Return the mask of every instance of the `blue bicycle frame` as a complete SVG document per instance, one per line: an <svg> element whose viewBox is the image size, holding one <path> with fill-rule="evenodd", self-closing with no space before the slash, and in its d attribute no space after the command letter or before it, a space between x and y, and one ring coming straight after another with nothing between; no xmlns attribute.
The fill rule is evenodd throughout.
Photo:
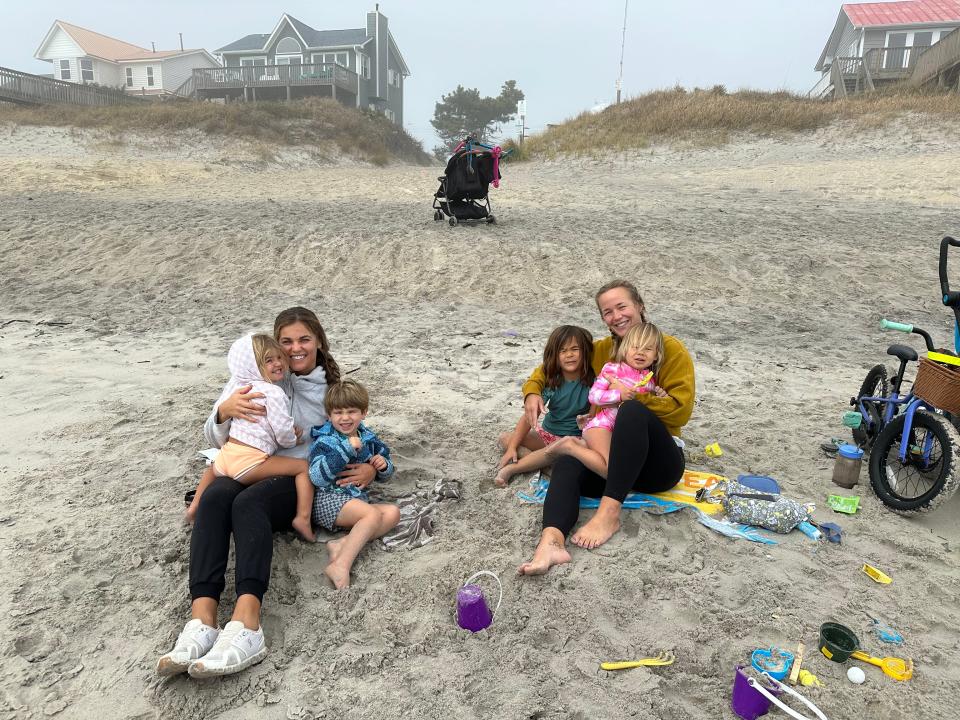
<svg viewBox="0 0 960 720"><path fill-rule="evenodd" d="M914 416L918 409L922 409L935 412L937 409L932 405L914 395L912 391L905 396L901 397L894 390L889 397L864 397L859 399L858 408L861 414L867 421L871 422L869 413L864 405L864 401L871 401L875 403L882 403L886 406L883 415L883 426L887 425L897 413L897 407L907 405L903 413L905 420L901 438L909 438ZM923 467L929 465L933 444L933 439L932 435L927 435L924 442L924 446L921 450L921 456L923 460ZM905 463L907 451L910 449L909 444L901 441L898 453L898 458L901 464Z"/></svg>

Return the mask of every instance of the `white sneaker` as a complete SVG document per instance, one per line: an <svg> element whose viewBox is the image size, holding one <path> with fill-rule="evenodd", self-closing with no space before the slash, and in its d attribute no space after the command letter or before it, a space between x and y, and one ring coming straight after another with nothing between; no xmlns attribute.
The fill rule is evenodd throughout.
<svg viewBox="0 0 960 720"><path fill-rule="evenodd" d="M267 653L262 627L255 631L247 629L241 621L232 621L227 623L211 649L205 655L189 664L188 672L191 677L200 678L233 674L263 660Z"/></svg>
<svg viewBox="0 0 960 720"><path fill-rule="evenodd" d="M214 645L220 633L220 629L203 624L200 619L192 619L185 626L183 630L179 635L173 650L159 658L156 667L157 673L162 676L168 676L186 672L191 662L205 655Z"/></svg>

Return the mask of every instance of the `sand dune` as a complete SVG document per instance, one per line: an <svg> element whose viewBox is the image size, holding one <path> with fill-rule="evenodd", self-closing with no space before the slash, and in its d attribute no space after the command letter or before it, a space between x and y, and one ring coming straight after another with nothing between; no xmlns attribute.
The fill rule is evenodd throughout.
<svg viewBox="0 0 960 720"><path fill-rule="evenodd" d="M820 454L819 442L843 432L838 419L866 371L898 337L878 331L881 316L917 323L947 343L952 321L937 299L936 248L942 234L959 232L956 129L913 119L858 135L843 127L783 138L741 138L717 148L658 147L626 156L510 164L493 199L498 225L453 228L432 221L430 203L440 168L373 167L290 152L267 165L250 149L200 137L114 139L60 129L0 127L0 248L0 412L5 419L0 452L0 572L6 580L0 603L2 717L235 718L497 717L508 718L728 718L732 668L756 647L814 645L821 621L850 624L872 654L902 654L918 663L914 680L897 684L871 668L864 686L848 684L842 667L812 653L807 665L826 685L808 693L831 718L947 717L960 686L957 500L925 519L894 516L862 485L860 513L847 519L827 509L832 461ZM226 377L224 357L230 342L244 330L269 327L276 312L298 303L320 314L340 363L372 389L371 423L393 447L398 469L392 494L428 488L440 477L463 481L464 498L443 507L434 544L412 551L368 550L360 557L353 587L336 593L323 578L324 549L279 535L264 622L271 655L253 670L216 682L156 679L152 666L187 618L188 528L182 525L182 495L199 477L202 422ZM621 275L642 288L655 323L684 340L696 359L698 402L686 434L689 467L728 474L756 472L775 476L792 497L818 503L817 518L838 522L846 532L843 546L813 543L796 532L773 547L729 541L683 516L628 514L623 532L598 552L573 551L574 561L543 578L517 579L513 568L532 552L540 513L492 486L496 434L519 417L519 382L535 364L551 327L569 321L602 332L591 298L598 285ZM467 575L482 567L503 575L504 605L490 630L469 637L453 620L454 591ZM673 667L608 674L597 663L654 653L661 648L677 653ZM907 638L902 649L881 646L868 630L870 614L894 623ZM867 561L895 578L891 586L876 585L858 570ZM726 452L708 459L701 448L717 440Z"/></svg>

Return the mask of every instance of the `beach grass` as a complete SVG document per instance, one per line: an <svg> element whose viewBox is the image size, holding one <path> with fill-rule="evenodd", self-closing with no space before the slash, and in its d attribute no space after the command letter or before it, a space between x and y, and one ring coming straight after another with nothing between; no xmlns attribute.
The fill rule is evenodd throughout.
<svg viewBox="0 0 960 720"><path fill-rule="evenodd" d="M654 143L691 142L699 144L724 144L734 132L769 135L817 130L838 121L852 121L851 131L882 126L905 114L913 113L960 119L960 94L942 92L892 91L871 93L836 101L815 100L788 92L767 92L746 90L730 93L721 85L708 89L687 90L681 87L647 93L595 113L587 112L528 138L513 159L530 159L560 154L587 155L645 148ZM508 140L503 147L516 146L515 140Z"/></svg>
<svg viewBox="0 0 960 720"><path fill-rule="evenodd" d="M209 134L256 141L266 146L291 146L334 145L343 152L383 166L393 159L420 164L432 162L420 143L381 114L347 107L331 99L306 99L287 103L279 102L238 103L224 104L208 102L163 102L116 106L92 107L65 105L30 106L0 106L0 121L24 125L60 126L100 130L115 137L127 132L172 132L196 130Z"/></svg>

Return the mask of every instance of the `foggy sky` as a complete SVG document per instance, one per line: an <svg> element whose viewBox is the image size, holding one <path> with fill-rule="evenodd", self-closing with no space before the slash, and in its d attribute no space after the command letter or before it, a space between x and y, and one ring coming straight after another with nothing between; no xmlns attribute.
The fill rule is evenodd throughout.
<svg viewBox="0 0 960 720"><path fill-rule="evenodd" d="M475 4L484 14L465 16L464 3L433 0L384 0L379 6L412 74L405 82L405 127L430 150L436 142L429 121L439 98L460 84L495 96L504 80L514 79L527 96L528 126L533 133L600 103L613 101L619 67L624 10L623 0L492 0ZM675 85L707 87L722 83L730 90L745 88L807 92L819 78L813 68L835 22L842 3L835 0L631 0L628 9L623 78L624 97ZM365 28L365 15L375 4L365 0L254 2L247 0L164 0L152 4L90 0L82 3L42 0L14 4L14 0L4 0L0 20L0 66L36 73L53 73L52 64L32 58L47 31L57 19L148 48L177 49L182 31L185 47L214 50L251 33L271 33L284 11L317 30Z"/></svg>

